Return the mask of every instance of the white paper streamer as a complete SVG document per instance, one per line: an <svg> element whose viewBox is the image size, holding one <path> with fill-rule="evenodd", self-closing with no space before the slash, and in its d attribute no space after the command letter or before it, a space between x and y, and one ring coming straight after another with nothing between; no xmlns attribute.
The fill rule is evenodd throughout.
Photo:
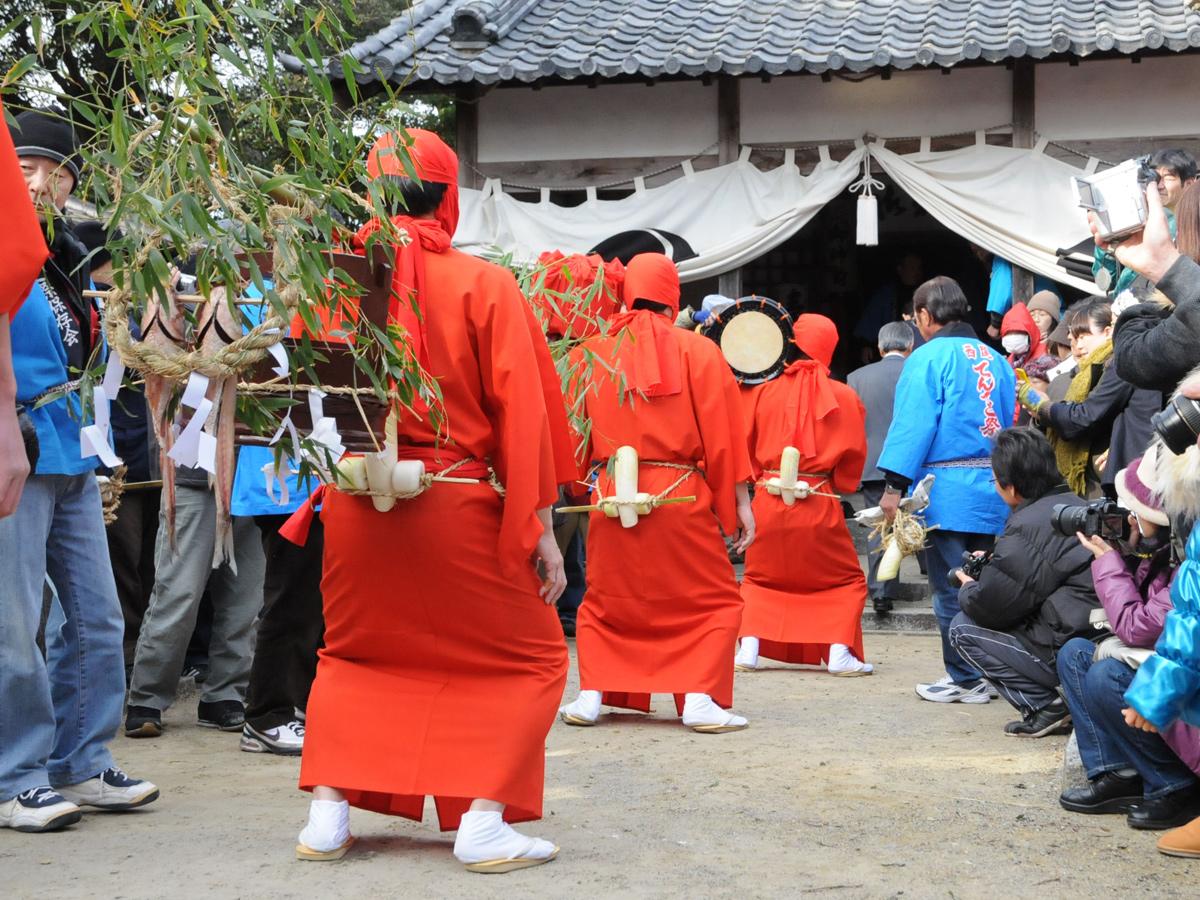
<svg viewBox="0 0 1200 900"><path fill-rule="evenodd" d="M202 397L190 420L179 435L167 456L172 459L179 465L192 467L196 466L199 459L201 437L205 425L214 403L206 398ZM198 374L193 372L193 378Z"/></svg>
<svg viewBox="0 0 1200 900"><path fill-rule="evenodd" d="M280 377L284 377L288 375L289 371L288 356L282 340L268 347L267 351L274 359L276 363L272 370ZM272 334L276 334L280 333L280 329L276 328L267 330L265 333Z"/></svg>
<svg viewBox="0 0 1200 900"><path fill-rule="evenodd" d="M113 348L108 358L102 383L95 388L93 395L95 418L94 424L81 428L81 459L96 455L104 466L111 468L121 465L123 461L115 452L111 438L111 402L115 399L120 388L125 369L123 362L118 352Z"/></svg>
<svg viewBox="0 0 1200 900"><path fill-rule="evenodd" d="M198 409L206 394L209 384L208 377L198 372L191 372L180 403L184 406L194 409Z"/></svg>

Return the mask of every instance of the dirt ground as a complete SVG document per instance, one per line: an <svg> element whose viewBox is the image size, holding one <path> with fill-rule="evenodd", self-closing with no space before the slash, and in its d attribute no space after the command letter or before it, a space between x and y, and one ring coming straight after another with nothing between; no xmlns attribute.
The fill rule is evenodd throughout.
<svg viewBox="0 0 1200 900"><path fill-rule="evenodd" d="M295 789L298 761L238 752L236 736L198 728L192 699L168 713L169 732L157 740L116 739L115 752L122 766L161 785L163 798L145 810L126 814L92 814L64 833L35 836L0 830L0 894L6 897L212 897L297 898L374 897L829 897L833 898L1196 897L1200 866L1154 852L1155 835L1129 830L1121 817L1066 814L1055 803L1064 738L1027 741L1003 737L1001 727L1013 714L1001 701L982 706L938 705L918 701L911 685L941 674L935 636L868 635L867 648L879 671L871 678L835 679L818 672L781 667L737 676L736 709L751 719L750 730L723 736L697 736L676 723L669 698L656 698L656 715L611 714L592 730L555 725L548 740L546 818L524 828L561 844L560 859L545 867L496 877L467 874L449 855L453 837L418 824L355 811L351 823L360 843L342 863L299 863L292 858L295 836L304 821L308 797Z"/></svg>

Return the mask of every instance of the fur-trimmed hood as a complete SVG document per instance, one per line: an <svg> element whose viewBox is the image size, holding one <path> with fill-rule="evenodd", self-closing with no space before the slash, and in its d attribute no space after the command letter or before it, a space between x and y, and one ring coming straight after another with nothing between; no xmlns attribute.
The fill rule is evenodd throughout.
<svg viewBox="0 0 1200 900"><path fill-rule="evenodd" d="M1156 477L1159 495L1162 499L1164 510L1174 520L1182 519L1190 522L1200 520L1200 448L1194 442L1183 454L1177 455L1170 452L1156 432L1150 444L1157 454ZM1196 367L1180 384L1200 378L1200 367ZM1181 394L1177 389L1172 395L1172 401Z"/></svg>

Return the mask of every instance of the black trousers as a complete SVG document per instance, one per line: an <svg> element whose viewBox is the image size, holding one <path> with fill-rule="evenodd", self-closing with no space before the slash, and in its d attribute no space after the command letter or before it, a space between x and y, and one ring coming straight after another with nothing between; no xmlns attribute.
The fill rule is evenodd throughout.
<svg viewBox="0 0 1200 900"><path fill-rule="evenodd" d="M323 644L324 624L320 585L322 573L323 529L319 517L314 517L306 546L301 548L280 537L277 531L290 518L286 515L254 517L261 532L266 564L264 584L264 606L259 622L246 699L246 722L258 730L274 728L295 719L294 709L305 710L316 669L318 651Z"/></svg>
<svg viewBox="0 0 1200 900"><path fill-rule="evenodd" d="M949 627L949 641L965 660L982 674L1010 704L1024 715L1030 715L1058 699L1059 676L1053 661L1048 663L1032 653L1015 636L976 625L965 613L959 612Z"/></svg>
<svg viewBox="0 0 1200 900"><path fill-rule="evenodd" d="M124 651L126 666L132 666L141 625L154 587L155 575L155 543L158 529L161 488L127 490L122 496L115 520L106 527L107 540L115 582L124 620Z"/></svg>

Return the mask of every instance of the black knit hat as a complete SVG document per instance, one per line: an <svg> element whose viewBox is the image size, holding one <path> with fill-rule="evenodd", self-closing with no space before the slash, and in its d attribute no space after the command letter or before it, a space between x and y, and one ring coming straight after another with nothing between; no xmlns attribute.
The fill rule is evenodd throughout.
<svg viewBox="0 0 1200 900"><path fill-rule="evenodd" d="M38 111L26 111L17 116L11 132L17 156L24 157L34 156L47 158L62 164L72 175L77 186L80 179L82 164L79 154L79 145L73 128L65 121Z"/></svg>

